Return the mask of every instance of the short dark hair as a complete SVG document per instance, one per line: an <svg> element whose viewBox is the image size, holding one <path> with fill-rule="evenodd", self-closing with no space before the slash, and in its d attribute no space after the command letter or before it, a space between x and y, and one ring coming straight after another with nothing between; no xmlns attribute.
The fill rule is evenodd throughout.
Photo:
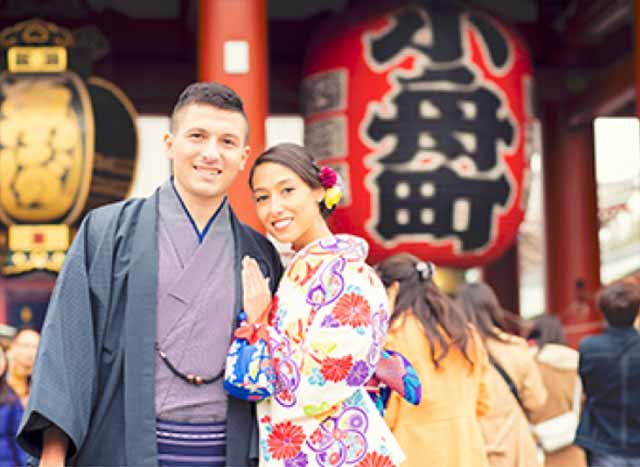
<svg viewBox="0 0 640 467"><path fill-rule="evenodd" d="M619 327L628 327L632 326L640 310L640 286L627 282L620 281L615 282L601 290L597 299L599 309L605 317L609 325Z"/></svg>
<svg viewBox="0 0 640 467"><path fill-rule="evenodd" d="M249 128L248 121L245 113L242 100L238 94L230 88L222 84L214 82L197 82L191 84L184 89L180 95L172 111L170 124L171 131L174 131L176 124L176 116L181 109L189 105L196 104L209 105L222 110L227 110L241 113L247 123L247 140Z"/></svg>
<svg viewBox="0 0 640 467"><path fill-rule="evenodd" d="M269 162L281 165L291 170L297 175L312 189L323 188L320 178L320 168L315 164L313 155L305 147L292 143L281 143L268 149L257 158L251 168L249 175L249 186L253 191L253 179L256 168L260 165ZM328 209L323 200L320 203L320 213L326 219L335 209L335 205L332 209Z"/></svg>

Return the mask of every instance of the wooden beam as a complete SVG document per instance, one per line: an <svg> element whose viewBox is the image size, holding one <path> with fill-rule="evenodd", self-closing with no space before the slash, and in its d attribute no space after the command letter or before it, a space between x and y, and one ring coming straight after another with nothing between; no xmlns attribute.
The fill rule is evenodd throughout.
<svg viewBox="0 0 640 467"><path fill-rule="evenodd" d="M567 106L568 124L572 127L587 123L600 116L612 115L633 101L637 85L634 79L634 68L638 67L637 61L632 54L628 54L625 58L609 67L599 78L595 79L591 86L583 93L570 101Z"/></svg>

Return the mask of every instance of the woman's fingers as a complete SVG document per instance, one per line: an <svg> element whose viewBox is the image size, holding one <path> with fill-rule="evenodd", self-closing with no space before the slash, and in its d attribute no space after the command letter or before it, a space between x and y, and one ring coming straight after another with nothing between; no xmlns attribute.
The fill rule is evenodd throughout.
<svg viewBox="0 0 640 467"><path fill-rule="evenodd" d="M244 308L250 321L254 321L258 320L271 301L271 295L269 285L269 279L264 277L260 269L258 264L254 259L247 256L243 258L241 275L243 284L243 298Z"/></svg>

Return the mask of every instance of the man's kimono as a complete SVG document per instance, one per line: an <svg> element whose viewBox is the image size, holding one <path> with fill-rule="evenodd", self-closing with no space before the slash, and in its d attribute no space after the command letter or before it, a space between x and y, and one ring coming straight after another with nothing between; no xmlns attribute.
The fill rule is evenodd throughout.
<svg viewBox="0 0 640 467"><path fill-rule="evenodd" d="M155 347L157 323L158 251L158 192L149 198L129 200L97 209L87 215L69 251L50 301L34 371L33 385L18 437L20 444L32 455L37 457L41 454L43 431L53 423L62 429L70 439L67 465L157 465L155 394ZM247 254L257 259L264 273L270 277L272 286L276 287L283 269L276 251L266 239L238 220L231 211L231 222L235 246L235 268L225 273L235 275L235 300L238 314L242 303L240 261ZM227 465L249 465L251 457L258 458L254 408L251 404L229 397L227 415Z"/></svg>

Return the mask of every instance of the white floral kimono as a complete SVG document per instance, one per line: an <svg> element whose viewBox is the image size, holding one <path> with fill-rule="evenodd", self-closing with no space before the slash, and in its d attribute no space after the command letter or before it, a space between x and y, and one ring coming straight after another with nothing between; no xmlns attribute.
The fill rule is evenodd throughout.
<svg viewBox="0 0 640 467"><path fill-rule="evenodd" d="M365 263L369 247L363 239L349 235L338 235L311 243L294 256L281 281L276 296L270 325L265 327L269 337L270 353L276 372L275 394L257 404L260 434L260 465L293 467L314 466L372 466L379 467L396 466L405 458L402 451L364 388L375 369L385 340L389 316L389 305L384 287L370 266Z"/></svg>

